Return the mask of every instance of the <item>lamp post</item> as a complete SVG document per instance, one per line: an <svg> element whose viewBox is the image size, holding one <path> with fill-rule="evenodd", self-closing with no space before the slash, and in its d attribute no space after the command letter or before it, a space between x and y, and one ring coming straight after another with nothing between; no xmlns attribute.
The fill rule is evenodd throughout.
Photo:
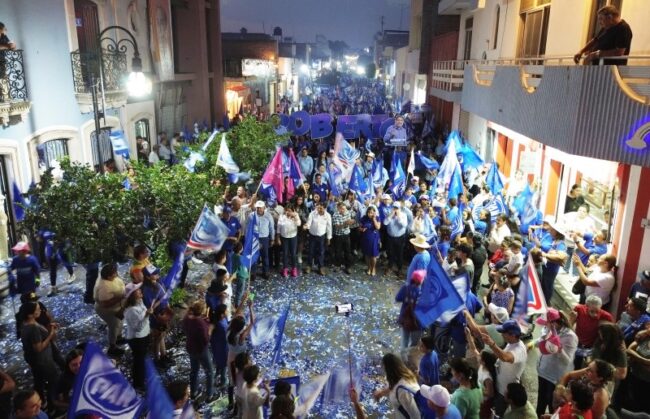
<svg viewBox="0 0 650 419"><path fill-rule="evenodd" d="M95 128L95 138L97 142L97 146L100 172L104 173L104 162L102 154L102 145L100 141L101 130L100 117L105 119L104 69L102 43L106 42L106 50L110 53L119 53L126 54L128 43L133 47L133 57L131 63L131 71L127 80L126 85L129 96L140 97L150 94L152 87L151 81L142 73L142 64L136 39L129 30L121 26L114 25L108 27L101 31L97 37L98 52L96 59L98 64L96 72L92 72L90 79ZM127 37L120 39L116 39L106 36L106 33L111 30L122 31L126 33ZM102 111L99 110L99 104L100 94L102 102Z"/></svg>

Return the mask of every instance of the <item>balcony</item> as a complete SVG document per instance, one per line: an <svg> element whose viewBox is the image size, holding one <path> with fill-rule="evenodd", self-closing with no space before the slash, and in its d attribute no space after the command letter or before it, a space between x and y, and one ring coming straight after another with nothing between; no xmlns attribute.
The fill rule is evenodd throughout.
<svg viewBox="0 0 650 419"><path fill-rule="evenodd" d="M440 98L449 102L460 103L463 83L464 79L464 73L465 61L437 61L432 64L431 85L429 89L429 94L436 97Z"/></svg>
<svg viewBox="0 0 650 419"><path fill-rule="evenodd" d="M431 95L460 104L463 109L568 153L650 167L650 56L626 57L626 66L602 65L581 66L573 64L573 57L541 57L514 59L441 62L434 63L431 75L432 85L428 91ZM461 81L459 74L461 69L464 73Z"/></svg>
<svg viewBox="0 0 650 419"><path fill-rule="evenodd" d="M91 90L93 82L102 83L104 94L102 98L106 109L113 108L118 108L126 104L128 96L126 85L128 74L126 52L103 49L100 56L93 52L85 52L75 51L71 53L71 61L75 94L82 113L89 113L93 111Z"/></svg>
<svg viewBox="0 0 650 419"><path fill-rule="evenodd" d="M438 13L441 15L458 15L465 11L475 10L485 7L485 0L441 0L438 6Z"/></svg>
<svg viewBox="0 0 650 419"><path fill-rule="evenodd" d="M3 126L7 126L19 123L26 117L31 107L31 103L28 99L23 59L23 50L3 50L0 54L0 122Z"/></svg>

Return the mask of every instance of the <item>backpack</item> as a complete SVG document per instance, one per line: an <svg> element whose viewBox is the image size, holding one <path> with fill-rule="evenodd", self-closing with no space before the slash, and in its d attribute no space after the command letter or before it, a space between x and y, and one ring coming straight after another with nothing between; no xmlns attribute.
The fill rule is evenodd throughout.
<svg viewBox="0 0 650 419"><path fill-rule="evenodd" d="M402 385L399 385L396 390L396 398L399 405L398 408L399 412L407 419L411 419L410 416L404 407L399 403L398 393L400 389L404 389L413 395L415 401L419 411L422 419L435 419L436 415L434 411L428 407L427 400L421 393L419 389L415 392L408 388Z"/></svg>

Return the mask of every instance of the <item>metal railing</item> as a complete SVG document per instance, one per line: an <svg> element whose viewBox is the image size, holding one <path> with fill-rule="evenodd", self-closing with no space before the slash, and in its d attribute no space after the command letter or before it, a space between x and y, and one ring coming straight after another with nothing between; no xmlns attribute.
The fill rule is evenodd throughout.
<svg viewBox="0 0 650 419"><path fill-rule="evenodd" d="M447 91L461 91L463 86L464 72L465 67L469 65L475 66L479 76L479 80L487 78L490 79L490 73L494 73L499 66L521 66L531 70L537 67L552 66L570 66L581 65L574 62L574 56L541 56L537 57L515 58L502 58L490 60L458 60L436 61L432 63L431 80L431 88ZM626 66L618 66L621 68L639 66L650 66L650 55L636 55L634 56L608 57L600 57L598 65L605 65L618 61L622 61ZM539 71L534 70L532 73L539 77ZM627 72L622 69L621 73Z"/></svg>
<svg viewBox="0 0 650 419"><path fill-rule="evenodd" d="M28 99L23 59L23 50L4 50L0 52L0 103L9 102L20 102L27 101Z"/></svg>
<svg viewBox="0 0 650 419"><path fill-rule="evenodd" d="M108 92L124 90L127 76L127 60L125 52L113 51L102 49L101 55L94 52L83 52L77 51L71 52L71 59L73 78L75 93L90 94L93 82L93 80L102 80L104 90ZM102 65L100 69L100 61Z"/></svg>

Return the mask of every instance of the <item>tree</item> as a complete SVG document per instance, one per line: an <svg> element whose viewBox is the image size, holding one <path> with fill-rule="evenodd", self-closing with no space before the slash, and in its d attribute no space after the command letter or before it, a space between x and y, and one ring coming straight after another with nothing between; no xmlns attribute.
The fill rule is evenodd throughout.
<svg viewBox="0 0 650 419"><path fill-rule="evenodd" d="M53 231L59 241L70 240L79 262L109 262L123 258L128 246L137 243L145 243L155 250L155 261L162 267L169 263L168 247L171 242L186 241L205 203L211 206L220 202L227 183L224 171L215 165L220 142L218 137L207 149L205 163L198 165L193 174L181 164L171 166L161 163L150 167L134 162L131 173L97 174L90 167L64 159L61 163L63 179L56 181L49 170L42 176L41 181L28 192L32 205L26 208L26 216L23 226L33 237L41 230ZM234 158L241 170L249 172L258 179L268 163L277 143L283 138L276 135L270 122L257 122L254 117L247 117L227 134L227 141ZM191 151L199 150L202 144L191 146L189 151L180 153L181 159ZM203 143L209 134L202 133L198 140Z"/></svg>

